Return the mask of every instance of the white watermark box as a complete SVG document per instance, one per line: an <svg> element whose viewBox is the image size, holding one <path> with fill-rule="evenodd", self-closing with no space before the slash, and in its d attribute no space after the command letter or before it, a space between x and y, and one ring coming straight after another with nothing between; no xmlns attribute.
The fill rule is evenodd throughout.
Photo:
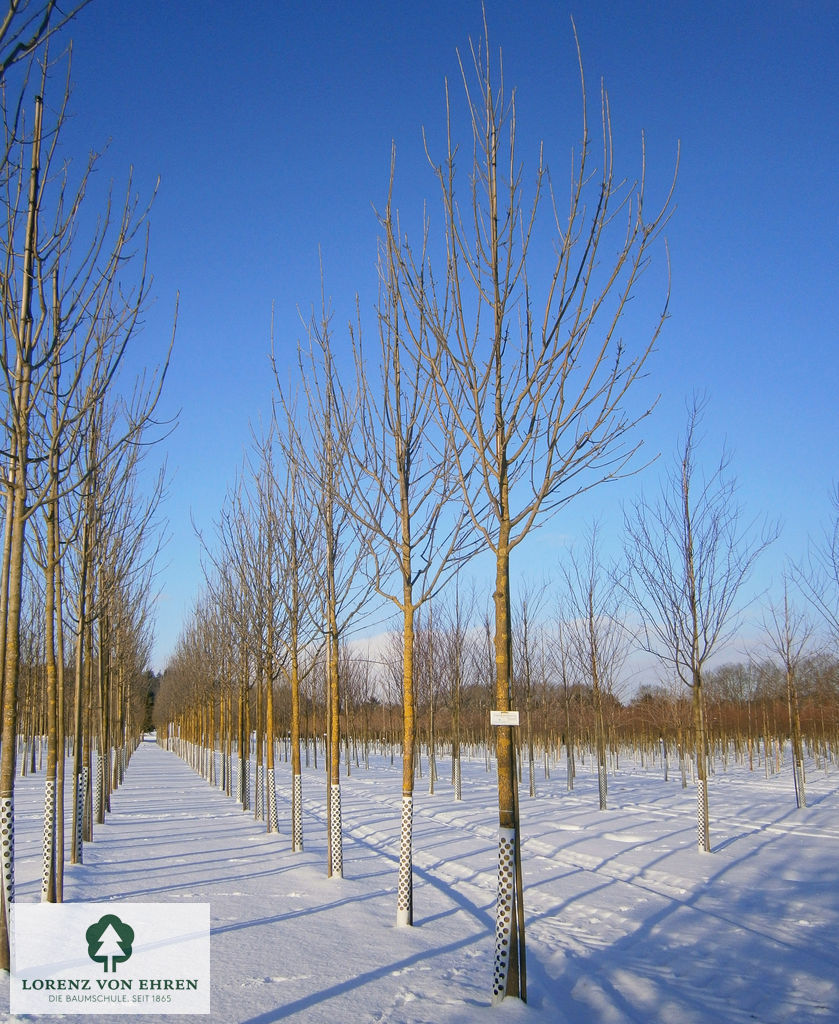
<svg viewBox="0 0 839 1024"><path fill-rule="evenodd" d="M109 902L104 903L12 904L12 969L10 983L10 1009L13 1014L155 1013L160 1014L210 1014L210 907L208 903L176 904Z"/></svg>

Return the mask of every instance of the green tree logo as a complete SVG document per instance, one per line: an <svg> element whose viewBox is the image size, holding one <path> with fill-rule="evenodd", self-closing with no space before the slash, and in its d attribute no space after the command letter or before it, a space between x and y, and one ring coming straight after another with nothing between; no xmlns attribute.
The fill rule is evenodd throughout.
<svg viewBox="0 0 839 1024"><path fill-rule="evenodd" d="M134 930L115 915L106 914L87 929L85 935L88 945L88 955L93 961L103 963L105 973L109 970L115 971L117 963L122 963L128 960L132 954L132 945L134 938Z"/></svg>

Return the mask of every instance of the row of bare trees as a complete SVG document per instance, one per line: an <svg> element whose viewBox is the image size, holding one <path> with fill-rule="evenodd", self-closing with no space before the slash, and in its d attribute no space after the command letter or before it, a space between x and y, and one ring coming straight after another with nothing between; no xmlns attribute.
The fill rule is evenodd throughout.
<svg viewBox="0 0 839 1024"><path fill-rule="evenodd" d="M54 2L21 4L10 1L0 28L0 88L4 133L0 167L2 341L0 345L0 408L4 525L0 579L0 680L2 684L2 736L0 740L0 816L4 825L0 855L3 885L0 919L0 968L9 967L9 908L14 898L14 792L20 736L34 759L35 737L43 737L46 747L42 899L63 899L65 750L72 752L74 807L70 844L72 862L79 862L94 821L102 821L111 787L120 781L128 749L142 728L138 679L148 661L152 622L150 592L156 546L156 514L164 479L146 466L165 369L135 377L127 371L127 354L148 296L148 205L140 203L129 180L123 195L107 195L103 209L92 211L89 196L96 155L77 172L61 148L69 94L69 57L49 54L46 44L85 4L63 13Z"/></svg>
<svg viewBox="0 0 839 1024"><path fill-rule="evenodd" d="M667 282L662 280L656 311L633 320L628 339L622 326L669 216L672 191L649 213L643 169L633 182L614 172L609 99L601 92L599 139L591 137L581 62L582 132L563 209L540 147L527 178L518 157L515 91L508 90L485 28L460 67L466 105L457 112L447 89L441 158L425 145L440 199L438 216L401 217L397 205L398 176L394 154L387 199L380 213L381 240L375 356L369 364L360 323L338 330L325 294L307 322L292 375L284 372L289 360L274 349L277 394L269 439L261 440L246 499L238 484L218 525L219 545L208 544L209 588L220 598L213 610L229 625L227 659L236 645L242 692L256 665L267 701L271 666L291 672L292 649L268 654L268 635L322 648L327 674L330 874L341 875L340 780L341 644L354 617L376 593L401 616L403 791L397 921L409 925L413 916L411 853L415 736L415 619L420 610L470 556L485 551L495 563L492 620L493 711L510 713L514 678L510 586L512 553L534 528L582 491L635 469L636 429L650 407L632 396L666 317ZM493 999L527 995L513 729L504 718L495 733L499 807L499 874ZM259 543L255 524L241 537L233 509L263 493L269 460L279 467L273 553ZM309 598L296 611L263 594L245 623L241 610L265 581L282 593L289 571ZM281 538L291 501L310 535L288 560ZM458 156L461 125L472 157L464 173ZM255 573L253 552L277 561ZM260 523L264 512L259 499L250 523ZM212 677L225 675L216 656Z"/></svg>
<svg viewBox="0 0 839 1024"><path fill-rule="evenodd" d="M692 720L679 744L690 743L698 796L697 833L700 849L709 850L707 768L710 745L705 688L709 661L733 637L745 582L776 530L743 520L727 455L707 474L698 459L702 402L694 399L672 469L655 498L641 497L626 510L623 569L604 564L594 528L587 547L559 569L564 586L560 633L549 684L531 594L515 623L511 583L513 552L537 527L584 490L638 470L639 427L653 405L639 386L668 313L665 277L653 312L641 287L671 211L672 188L655 208L647 201L643 152L639 177L627 181L614 170L609 98L601 89L599 138L591 137L581 61L582 134L563 208L540 149L528 181L518 155L515 93L508 91L485 30L460 67L466 105L459 113L448 89L441 158L426 137L426 152L440 194L439 214L400 215L395 153L380 221L379 292L373 353L366 347L360 311L346 330L337 326L324 288L292 360L276 341L271 352L277 392L269 429L261 433L206 545L207 590L176 651L159 722L169 736L176 721L191 750L237 736L242 803L247 802L251 736L255 734L257 773L266 757L268 828L274 828L273 761L283 687L289 687L296 849L301 848L300 800L301 718L306 679L321 689L328 778L328 873L341 876L340 758L350 727L345 648L351 631L389 604L401 622L394 636L401 713L402 801L397 923L413 920L412 826L422 662L432 682L450 639L437 643L434 599L457 584L466 561L481 554L493 561L491 607L484 624L484 680L492 680L486 710L498 713L490 739L498 776L499 851L494 1000L527 995L517 787L519 748L510 711L524 715L525 752L532 780L540 696L562 689L569 778L573 767L574 694L590 693L591 733L597 759L600 806L607 804L607 758L617 706L614 692L629 650L643 650L691 693ZM452 658L450 732L454 773L468 707L462 652ZM806 650L788 603L772 614L774 649L787 664ZM793 675L786 674L796 760L801 756L801 733ZM429 684L427 739L434 774L434 682ZM466 637L475 626L456 600L454 636ZM461 162L458 135L464 123L470 158Z"/></svg>
<svg viewBox="0 0 839 1024"><path fill-rule="evenodd" d="M804 749L829 763L837 751L837 679L835 659L815 652L813 627L786 589L782 606L768 605L754 663L709 670L706 661L723 647L742 618L733 602L770 533L723 529L740 518L728 475L683 473L682 466L696 464L695 436L690 430L680 447L675 476L678 516L642 519L643 500L627 509L627 553L638 557L631 526L670 523L654 550L660 560L680 521L693 541L681 563L686 571L693 564L698 579L695 617L703 638L698 678L674 670L674 657L682 648L652 643L654 619L643 601L632 601L631 558L618 566L604 564L597 528L558 565L553 587L524 586L512 604L512 646L515 658L511 702L523 715L517 738L520 773L526 761L530 793L536 790L536 755L545 760L545 773L564 745L568 785L573 789L576 759L590 749L596 758L601 808L605 808L608 768L627 744L649 756L677 754L684 785L690 773L698 789L697 828L700 849L710 849L706 783L717 753L725 759L731 749L767 768L782 755L787 736L792 740L796 802L804 803ZM229 751L235 748L240 763L238 798L247 805L252 729L258 775L264 733L266 757L275 757L269 737L292 741L295 803L293 835L302 835L299 808L301 748L317 762L319 737L328 736L329 794L339 783L342 746L349 771L352 749L367 754L373 741L402 752L403 790L416 784L420 748L427 753L429 783L433 788L438 758L450 753L455 799L459 798L461 746L498 754L487 713L495 707L495 651L492 610L480 613L481 598L463 586L461 571L412 618L410 692L405 686L404 627L363 655L358 644L339 646L337 671L342 684L336 719L328 650L321 627L330 588L322 569L323 539L318 540L316 505L302 494L274 525L277 536L301 535L308 539L299 558L287 559L297 545L279 546L270 572L241 539L257 535L249 524L277 506L265 493L266 481L276 483L273 447L262 441L249 465L251 484L238 483L229 511L220 520L218 552L226 552L227 572L239 581L234 605L232 587L214 589L225 599L210 610L200 606L167 675L157 719L162 735L174 726L210 764L217 745L227 752L221 783L232 778ZM658 666L645 673L676 685L646 684L629 704L622 703L630 653L658 653ZM195 653L209 650L201 635L232 638L234 621L239 640L225 640L232 654L221 677ZM350 569L382 592L381 557L373 546L365 569L354 548ZM809 572L792 574L828 599L830 579L816 580L829 563L816 548ZM264 587L277 586L285 611L267 631ZM685 514L681 488L692 490L700 479L696 517ZM406 708L410 710L411 778L404 775ZM275 677L253 669L260 661L280 666ZM294 480L302 463L284 458ZM272 778L267 803L277 807ZM208 710L194 717L199 701ZM276 575L283 565L293 576ZM183 688L189 674L193 691ZM236 689L238 712L230 699Z"/></svg>
<svg viewBox="0 0 839 1024"><path fill-rule="evenodd" d="M517 737L520 773L535 796L543 759L546 778L564 750L567 760L566 785L574 789L575 759L580 751L592 752L600 790L605 770L623 749L676 751L684 776L696 777L693 693L675 676L666 684L654 669L646 669L630 692L614 662L600 661L596 688L588 643L589 622L559 619L562 601L529 587L513 605L513 640L517 666L512 701L522 712ZM782 657L772 655L774 640L768 631L761 643L755 640L755 660L725 664L704 672L702 695L708 758L732 748L753 767L763 765L761 750L796 750L796 732L803 749L835 762L839 721L839 662L832 654L811 650L795 662L792 695L788 665ZM474 592L431 603L417 619L414 638L415 749L423 751L429 765L428 782L432 792L439 763L450 757L454 797L458 800L461 750L492 752L494 740L487 715L493 706L493 649L489 615L477 613ZM395 629L381 637L373 649L354 642L340 651L342 752L346 772L368 756L371 746L401 755L403 706L402 633ZM182 644L165 677L155 714L163 736L170 722L202 747L239 753L239 670L226 680L208 681L204 646ZM297 734L307 766L316 765L327 732L326 665L323 651L311 646L303 652L296 708L288 678L283 672L272 689L273 721L262 726L290 761L289 739ZM251 675L246 696L251 727L251 758L258 763L258 707L268 705L257 676ZM266 800L256 800L255 816L265 819ZM424 774L422 764L414 762L414 778ZM605 624L598 623L598 637L606 635ZM231 717L225 711L234 697ZM203 718L194 712L203 704Z"/></svg>
<svg viewBox="0 0 839 1024"><path fill-rule="evenodd" d="M619 707L614 693L630 650L644 651L691 694L692 721L680 726L683 755L688 742L698 796L697 831L699 848L710 851L707 782L710 735L705 691L709 661L734 636L745 583L776 530L743 520L727 455L707 473L698 458L702 400L693 400L675 462L656 497L642 496L626 510L623 568L605 564L594 529L587 545L560 569L564 608L549 674L532 593L515 618L511 582L513 552L536 528L584 490L638 470L639 426L652 408L639 385L666 318L668 285L663 275L653 312L642 287L671 210L672 188L655 208L647 201L644 161L637 179L627 181L614 170L609 101L601 89L599 138L591 137L581 62L582 133L563 207L540 149L528 178L518 156L515 92L507 91L487 29L460 67L466 104L461 112L447 90L441 158L429 136L424 144L440 197L438 213L400 214L396 155L381 212L376 343L369 349L360 311L346 329L337 325L325 290L308 318L294 359L278 341L271 348L277 393L268 430L256 435L252 452L206 544L208 588L178 646L158 722L169 737L176 725L189 750L237 745L241 799L247 803L251 737L255 735L257 774L266 762L268 827L275 828L274 743L284 723L281 694L288 688L294 785L294 843L298 850L301 740L323 730L327 766L328 874L341 876L340 764L352 727L349 675L360 670L345 653L351 632L369 625L383 602L398 618L389 670L399 688L402 797L397 923L413 923L412 818L418 747L425 727L433 781L440 708L434 701L439 665L450 664L447 737L458 776L457 754L471 711L464 639L477 627L457 600L450 630L436 631L440 595L457 587L466 561L481 554L493 562L491 608L480 632L487 712L499 713L483 743L493 749L498 779L499 848L494 1000L527 995L517 787L520 751L531 766L551 727L565 732L570 779L581 706L590 705L590 735L596 751L600 806L606 808L608 755ZM807 649L788 601L772 614L774 651L787 665ZM802 739L793 672L787 674L793 744L800 762ZM544 724L547 693L565 693L562 723ZM425 725L419 715L423 671L429 680ZM467 160L460 159L460 125L465 125ZM306 700L312 701L312 722L301 724ZM512 709L525 719L515 738ZM396 703L378 694L382 711Z"/></svg>
<svg viewBox="0 0 839 1024"><path fill-rule="evenodd" d="M410 671L406 679L404 601L390 592L383 543L372 524L362 473L381 474L372 452L353 458L358 426L349 418L369 415L340 392L340 428L354 508L336 492L333 521L354 529L351 543L328 552L323 475L306 462L304 434L294 426L296 410L280 391L286 431L275 422L268 437L259 438L218 522L215 543L208 541L208 590L183 636L165 678L156 718L161 736L177 733L199 765L212 773L217 748L222 752L221 785L231 791L233 751L239 762L237 797L249 807L249 764L257 764L255 813L277 831L273 758L290 744L293 776L293 847L302 850L301 757L317 762L320 738L325 737L330 813L328 870L335 873L335 800L343 749L347 770L377 742L403 758L402 861L410 863L410 832L406 841L404 806L420 772L419 752L427 752L429 785L434 786L438 758L449 755L455 798L460 794L460 752L463 746L498 755L498 735L487 722L496 705L496 652L493 613L473 587L464 587L463 558L472 554L457 519L439 517L440 536L454 549L438 562L444 567L409 619ZM804 804L804 747L827 763L835 760L839 714L837 660L815 644L815 627L806 614L839 595L839 578L831 576L830 537L813 549L807 570L790 571L782 605L767 604L753 662L709 670L707 661L727 645L742 619L737 599L755 560L774 536L773 529L742 522L727 456L706 475L701 471L696 433L701 409L695 404L658 502L641 497L626 509L626 558L607 565L597 527L559 562L551 586L524 585L511 603L511 646L514 656L510 702L523 716L515 741L519 772L535 794L537 753L547 773L564 746L568 786L573 789L576 758L589 749L596 758L600 806L605 809L608 769L627 745L666 764L675 750L684 785L689 774L698 787L697 832L700 849L711 849L706 787L714 757L735 755L777 771L787 738L792 742L796 801ZM345 581L339 592L342 625L377 591L396 605L404 622L366 653L329 624L336 579ZM657 655L637 696L625 703L628 656L638 652ZM668 595L671 624L649 595ZM398 915L410 908L400 872ZM263 760L269 764L267 792L260 779ZM659 573L657 585L643 589L653 569ZM824 650L836 649L823 629Z"/></svg>

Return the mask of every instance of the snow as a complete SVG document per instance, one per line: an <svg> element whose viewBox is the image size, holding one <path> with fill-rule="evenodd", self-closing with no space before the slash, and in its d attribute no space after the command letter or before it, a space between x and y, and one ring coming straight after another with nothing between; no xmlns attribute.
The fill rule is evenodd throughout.
<svg viewBox="0 0 839 1024"><path fill-rule="evenodd" d="M462 1024L487 1020L533 1024L768 1024L828 1022L839 1020L839 771L807 762L807 808L796 811L790 763L767 777L764 765L717 764L710 788L712 854L696 850L694 788L682 789L678 771L665 781L660 763L635 764L626 754L609 778L608 811L598 811L597 780L590 764L580 765L573 792L567 792L564 763L553 766L548 780L539 766L536 797L521 796L527 939L528 1005L510 999L490 1008L493 957L497 810L494 769L487 773L483 754L463 761L463 801L454 802L447 761L440 759L434 796L428 793L427 760L414 796L415 928L395 927L402 764L380 753L342 779L344 879L326 878L325 781L322 771L304 770L304 854L290 853L290 770L284 761L277 768L282 830L276 835L175 756L147 738L132 757L124 785L112 796L112 811L84 852L85 864L67 867L65 899L76 901L210 902L212 923L212 1021L257 1024L285 1021L309 1024ZM16 793L17 900L38 901L43 775L20 778ZM91 1020L67 1015L38 1018L44 1021Z"/></svg>

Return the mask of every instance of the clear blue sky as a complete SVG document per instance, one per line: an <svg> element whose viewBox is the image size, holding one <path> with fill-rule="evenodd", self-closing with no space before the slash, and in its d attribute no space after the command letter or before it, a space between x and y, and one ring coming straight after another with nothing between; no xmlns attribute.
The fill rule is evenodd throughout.
<svg viewBox="0 0 839 1024"><path fill-rule="evenodd" d="M166 444L173 480L166 508L172 537L163 561L155 664L162 668L202 578L190 514L207 529L241 461L251 422L269 415L272 383L267 353L273 303L278 347L291 355L301 331L296 313L319 300L319 246L338 322L349 318L356 291L367 314L375 298L376 219L387 189L391 139L398 146L399 206L414 213L437 193L422 151L421 127L438 134L443 120L443 80L458 81L457 50L482 31L479 2L199 2L195 0L95 0L74 25L73 94L68 146L77 155L110 141L100 175L122 183L131 164L141 192L162 177L152 216L153 306L140 343L142 357L155 361L166 346L176 291L181 295L180 319L165 401L168 412L180 411L180 426ZM661 393L660 406L642 430L649 452L672 452L691 390L708 390L711 402L706 425L709 459L727 438L747 511L782 519L785 531L762 569L766 579L779 577L785 554L797 558L828 516L828 489L837 476L836 398L839 328L839 117L839 6L832 0L606 2L602 0L486 0L491 40L503 47L506 80L517 87L521 157L529 162L541 137L555 181L564 184L579 125L579 89L570 16L576 19L592 99L603 76L610 94L618 170L631 178L638 173L641 132L646 134L649 193L661 195L681 141L677 209L667 232L672 262L671 316L650 369L649 390ZM632 486L596 492L535 536L523 558L540 558L580 532L597 509L607 529L619 525L619 498L638 489ZM645 487L655 487L656 467L643 476Z"/></svg>

